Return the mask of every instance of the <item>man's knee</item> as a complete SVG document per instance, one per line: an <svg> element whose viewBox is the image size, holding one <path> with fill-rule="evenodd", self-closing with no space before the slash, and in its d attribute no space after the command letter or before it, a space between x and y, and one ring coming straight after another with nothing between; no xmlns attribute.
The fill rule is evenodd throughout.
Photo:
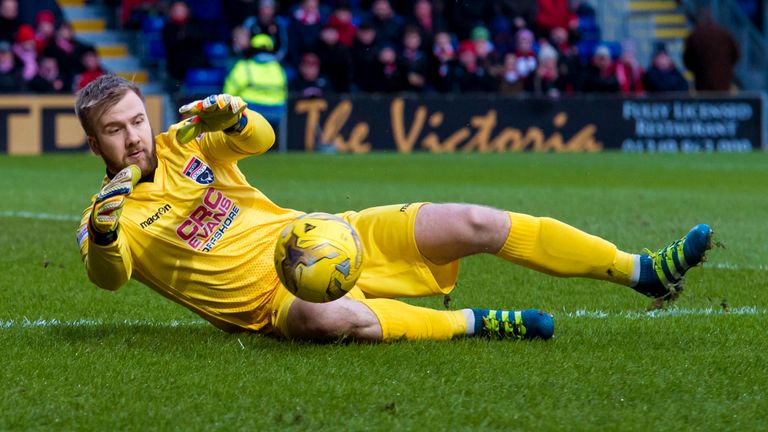
<svg viewBox="0 0 768 432"><path fill-rule="evenodd" d="M477 205L464 205L459 213L459 216L465 228L461 231L464 235L463 241L474 246L483 252L489 252L488 248L492 246L496 246L502 236L506 236L508 229L508 219L505 213L500 210L489 207Z"/></svg>
<svg viewBox="0 0 768 432"><path fill-rule="evenodd" d="M362 340L381 340L381 329L377 318L366 306L352 299L343 298L333 302L325 303L312 303L297 299L292 304L287 316L289 336L296 339L323 340L329 340L341 337L347 336Z"/></svg>

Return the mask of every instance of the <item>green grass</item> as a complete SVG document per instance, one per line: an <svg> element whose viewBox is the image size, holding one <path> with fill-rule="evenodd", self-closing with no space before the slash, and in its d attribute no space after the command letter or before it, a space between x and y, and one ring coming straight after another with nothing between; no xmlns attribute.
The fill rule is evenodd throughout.
<svg viewBox="0 0 768 432"><path fill-rule="evenodd" d="M321 345L277 341L257 335L227 335L200 321L196 316L134 282L113 294L91 286L80 263L75 242L76 222L13 216L22 211L77 217L100 184L103 169L99 159L91 156L0 157L0 366L0 430L481 430L757 430L765 428L768 388L766 323L768 308L768 154L637 155L601 154L408 155L267 155L240 163L249 180L282 206L331 212L409 201L455 201L481 203L532 214L552 216L609 239L629 252L662 246L699 222L711 223L724 247L712 250L706 267L692 271L676 312L646 317L647 300L626 288L588 280L551 278L485 255L464 260L451 307L538 307L555 312L556 338L547 342L508 343L473 340L366 345L341 343ZM430 297L414 303L439 308L443 299ZM724 303L734 313L722 313Z"/></svg>

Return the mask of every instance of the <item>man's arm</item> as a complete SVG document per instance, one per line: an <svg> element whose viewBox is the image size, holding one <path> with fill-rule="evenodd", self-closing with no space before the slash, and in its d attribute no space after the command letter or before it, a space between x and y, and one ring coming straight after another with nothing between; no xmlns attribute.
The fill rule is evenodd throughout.
<svg viewBox="0 0 768 432"><path fill-rule="evenodd" d="M131 193L135 185L141 177L141 170L135 165L131 165L115 175L113 179L105 184L99 193L92 198L92 205L84 211L77 237L81 258L84 262L89 279L99 287L110 290L115 290L122 286L130 278L132 271L132 259L127 239L120 229L119 218L127 195Z"/></svg>

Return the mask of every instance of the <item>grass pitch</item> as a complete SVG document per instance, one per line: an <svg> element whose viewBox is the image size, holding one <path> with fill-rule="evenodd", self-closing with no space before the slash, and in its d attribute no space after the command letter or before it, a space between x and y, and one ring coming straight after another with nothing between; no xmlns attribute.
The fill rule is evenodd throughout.
<svg viewBox="0 0 768 432"><path fill-rule="evenodd" d="M556 336L553 340L515 343L474 340L366 345L341 343L321 345L275 341L258 335L228 335L199 320L196 316L134 282L112 294L89 284L79 259L75 239L76 220L91 195L98 190L104 168L93 156L0 157L0 338L2 393L0 400L0 430L706 430L760 430L768 420L767 328L768 318L768 154L633 155L608 153L598 154L308 155L267 155L240 163L247 178L280 205L311 211L335 212L384 204L426 200L471 202L558 218L632 251L660 248L698 222L711 223L725 248L712 249L707 265L689 273L686 292L673 310L646 315L647 300L629 289L590 280L551 278L486 255L464 260L451 308L481 306L549 309L556 315ZM443 298L418 299L415 303L440 309Z"/></svg>

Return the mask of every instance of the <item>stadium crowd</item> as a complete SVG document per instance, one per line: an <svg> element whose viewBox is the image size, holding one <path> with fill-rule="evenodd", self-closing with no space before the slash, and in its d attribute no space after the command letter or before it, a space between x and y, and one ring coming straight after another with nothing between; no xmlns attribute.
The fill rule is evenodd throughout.
<svg viewBox="0 0 768 432"><path fill-rule="evenodd" d="M296 1L250 0L102 0L120 8L120 27L141 31L148 41L151 30L157 32L170 91L183 91L192 71L211 69L229 71L226 80L230 89L270 74L282 74L284 87L310 96L334 92L427 93L487 92L556 96L587 92L603 92L627 95L688 90L688 82L661 42L657 44L646 68L638 62L632 40L621 43L601 41L595 10L588 2L576 0L478 0L457 2L444 0L302 0ZM24 92L57 93L75 91L105 72L94 48L77 40L54 0L27 2L0 0L0 92ZM268 85L281 84L278 78L270 76Z"/></svg>

